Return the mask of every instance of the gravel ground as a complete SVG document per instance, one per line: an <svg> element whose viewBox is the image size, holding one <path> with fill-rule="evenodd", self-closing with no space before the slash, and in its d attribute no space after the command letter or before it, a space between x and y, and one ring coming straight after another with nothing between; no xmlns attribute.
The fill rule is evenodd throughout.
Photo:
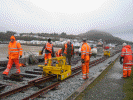
<svg viewBox="0 0 133 100"><path fill-rule="evenodd" d="M64 82L63 82L58 86L58 90L54 91L51 91L46 94L44 94L43 93L42 98L36 98L36 100L64 100L68 98L72 93L75 93L73 92L85 82L81 80L78 79L82 77L82 76L81 72L80 74L75 76L75 77L69 79ZM94 76L92 75L95 75L95 73L99 72L103 66L105 66L111 61L112 61L117 58L119 54L117 54L113 57L108 59L102 63L97 65L97 66L92 67L91 69L90 67L90 72L89 76L90 78ZM78 64L81 65L80 61Z"/></svg>
<svg viewBox="0 0 133 100"><path fill-rule="evenodd" d="M122 100L125 96L125 94L123 92L123 85L125 81L121 78L123 74L122 69L123 71L123 69L122 65L119 64L119 60L117 60L113 67L109 71L101 81L94 87L85 94L85 97L82 98L82 100Z"/></svg>
<svg viewBox="0 0 133 100"><path fill-rule="evenodd" d="M66 81L61 83L58 88L59 89L55 91L51 91L46 94L42 95L42 98L37 98L37 100L39 99L40 100L61 100L65 99L69 96L80 86L81 86L84 81L79 81L79 78L83 77L82 76L82 74L78 74L80 75L77 75L73 78L71 78L67 80ZM31 79L26 79L28 80L26 81L20 82L11 81L7 80L2 80L2 78L0 75L0 83L4 83L10 85L8 86L2 91L0 92L3 92L14 88L17 87L27 84L27 82L28 81ZM103 62L103 63L96 66L92 68L90 68L90 75L89 75L91 79L92 75L93 75L101 69L103 65L106 65L111 60L115 58L115 56L111 58L110 58L106 61ZM30 65L32 66L25 67L21 67L21 73L24 73L26 69L27 70L33 70L34 68L38 68L38 66L36 65ZM18 100L17 96L18 97L19 97L19 99L21 98L22 100L23 94L18 94L20 95L15 94L16 96L15 98L15 96L11 96L6 99ZM32 88L31 88L26 92L24 93L28 95L30 94L28 93L32 93L38 90L38 88L34 87ZM10 74L15 73L16 69L15 68L12 68L11 72L10 70ZM94 58L92 56L91 61L94 60L101 58L103 56L98 56L100 57ZM76 65L72 66L72 68L76 66L80 66L81 64L80 60ZM42 75L37 75L37 76L36 78L42 77L40 76ZM3 72L0 72L1 75L2 73ZM47 83L50 84L52 83ZM41 64L43 64L42 62Z"/></svg>
<svg viewBox="0 0 133 100"><path fill-rule="evenodd" d="M2 73L3 73L3 71L2 72L0 72L0 83L7 84L8 86L5 87L5 89L2 91L1 92L7 91L14 88L19 87L23 85L27 84L27 81L33 80L33 78L30 79L30 78L24 78L25 81L22 81L22 82L11 81L11 80L3 80ZM34 68L38 68L38 66L37 65L31 65L26 67L20 67L21 70L21 73L25 73L25 70L33 70ZM15 67L12 67L12 69L10 70L10 72L9 72L9 77L11 74L16 73L16 68ZM36 75L37 77L36 78L42 77L42 75ZM43 64L43 63L40 63L40 64ZM34 79L35 79L35 78Z"/></svg>

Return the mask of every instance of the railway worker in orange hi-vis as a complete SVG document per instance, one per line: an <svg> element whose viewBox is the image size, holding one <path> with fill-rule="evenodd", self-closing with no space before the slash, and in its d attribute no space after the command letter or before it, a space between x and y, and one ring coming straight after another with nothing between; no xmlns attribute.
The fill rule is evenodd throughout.
<svg viewBox="0 0 133 100"><path fill-rule="evenodd" d="M83 40L83 43L81 49L81 55L82 69L82 78L79 79L84 80L89 78L89 65L90 59L92 52L91 51L91 47L87 44L86 39L85 37Z"/></svg>
<svg viewBox="0 0 133 100"><path fill-rule="evenodd" d="M62 49L60 49L55 53L56 55L56 57L58 57L62 56Z"/></svg>
<svg viewBox="0 0 133 100"><path fill-rule="evenodd" d="M7 66L7 67L3 73L3 75L8 75L13 63L14 62L16 66L16 70L17 69L16 73L20 74L19 58L20 57L21 59L22 55L22 51L21 44L17 42L14 36L11 36L10 39L11 40L8 46L8 57L7 57L9 60Z"/></svg>
<svg viewBox="0 0 133 100"><path fill-rule="evenodd" d="M126 43L123 43L123 47L121 52L120 63L121 65L123 62L123 77L122 78L130 77L131 73L131 68L133 64L132 63L132 53L131 46L130 45L126 45Z"/></svg>
<svg viewBox="0 0 133 100"><path fill-rule="evenodd" d="M47 65L47 59L52 59L50 58L54 57L54 53L53 44L51 43L51 39L49 38L47 43L46 43L42 49L41 54L43 54L43 50L45 49L45 56L44 54L45 65Z"/></svg>

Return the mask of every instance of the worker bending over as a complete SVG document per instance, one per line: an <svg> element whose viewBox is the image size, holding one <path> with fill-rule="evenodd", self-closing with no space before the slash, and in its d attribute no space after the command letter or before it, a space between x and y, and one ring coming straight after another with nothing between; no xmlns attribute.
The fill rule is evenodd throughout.
<svg viewBox="0 0 133 100"><path fill-rule="evenodd" d="M70 66L71 64L71 58L74 54L74 49L73 44L69 41L71 40L67 40L67 42L64 46L62 50L64 52L64 56L66 56L67 61Z"/></svg>
<svg viewBox="0 0 133 100"><path fill-rule="evenodd" d="M9 60L7 66L7 67L3 73L3 75L8 75L10 70L12 67L13 61L15 63L17 71L15 72L18 74L20 74L19 58L19 55L21 59L22 55L22 49L20 43L17 42L14 36L11 36L10 39L11 40L8 46L8 57L7 57Z"/></svg>
<svg viewBox="0 0 133 100"><path fill-rule="evenodd" d="M88 74L89 76L89 66L90 58L92 53L91 52L91 47L86 43L86 39L84 37L83 42L81 49L81 55L82 69L82 76L81 81L83 79L84 80L89 78Z"/></svg>
<svg viewBox="0 0 133 100"><path fill-rule="evenodd" d="M56 57L58 57L62 56L62 49L60 49L55 53Z"/></svg>
<svg viewBox="0 0 133 100"><path fill-rule="evenodd" d="M49 43L46 43L42 49L41 54L43 54L43 50L45 49L45 56L44 54L45 65L47 65L47 59L51 59L53 57L54 57L54 53L53 44L51 43L51 39L49 37L48 42ZM51 57L51 56L52 56L52 57Z"/></svg>
<svg viewBox="0 0 133 100"><path fill-rule="evenodd" d="M123 63L123 77L122 78L130 77L131 73L132 61L132 53L131 46L130 45L126 45L126 43L123 43L123 47L121 52L120 63L121 65ZM122 60L123 58L123 61Z"/></svg>

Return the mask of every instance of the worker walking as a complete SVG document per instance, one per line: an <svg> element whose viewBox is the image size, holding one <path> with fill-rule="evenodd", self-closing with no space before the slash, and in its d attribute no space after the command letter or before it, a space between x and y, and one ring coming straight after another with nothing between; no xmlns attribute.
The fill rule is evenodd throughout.
<svg viewBox="0 0 133 100"><path fill-rule="evenodd" d="M130 77L131 73L132 61L132 53L131 46L130 45L126 45L126 43L123 43L123 47L121 52L120 63L121 65L123 62L123 78ZM122 60L123 60L123 61L122 62Z"/></svg>
<svg viewBox="0 0 133 100"><path fill-rule="evenodd" d="M46 43L42 49L41 54L43 54L43 50L45 49L45 56L44 54L45 65L47 65L47 59L52 59L50 58L54 57L54 53L53 44L51 43L51 39L49 37L48 42L49 43Z"/></svg>
<svg viewBox="0 0 133 100"><path fill-rule="evenodd" d="M92 52L91 51L91 47L86 43L86 39L84 37L83 42L81 49L81 55L82 69L82 78L80 79L84 79L84 80L90 77L88 76L89 74L89 65L90 59Z"/></svg>
<svg viewBox="0 0 133 100"><path fill-rule="evenodd" d="M20 70L19 61L19 55L21 59L22 55L22 51L21 44L17 42L14 36L11 36L10 39L11 40L8 46L8 51L9 49L8 53L8 57L7 57L9 60L7 66L7 67L3 73L4 75L8 75L10 70L12 67L13 61L15 63L17 71L15 72L19 74L20 74Z"/></svg>
<svg viewBox="0 0 133 100"><path fill-rule="evenodd" d="M62 50L63 53L64 51L64 56L66 56L66 59L69 65L71 65L71 59L74 54L74 49L73 44L69 41L71 40L67 40L67 42L64 46Z"/></svg>
<svg viewBox="0 0 133 100"><path fill-rule="evenodd" d="M60 49L55 53L56 57L58 57L62 56L62 49Z"/></svg>

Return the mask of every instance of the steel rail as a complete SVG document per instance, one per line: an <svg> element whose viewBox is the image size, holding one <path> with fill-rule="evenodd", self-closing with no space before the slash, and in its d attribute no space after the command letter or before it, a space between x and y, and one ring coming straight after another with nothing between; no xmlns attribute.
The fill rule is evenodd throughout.
<svg viewBox="0 0 133 100"><path fill-rule="evenodd" d="M21 100L25 100L34 99L39 96L43 93L45 93L49 91L59 85L59 84L67 79L68 79L80 73L81 71L80 69L79 71L73 74L69 77L62 81L57 82L44 88L39 91L38 91L35 93L34 93L31 95Z"/></svg>
<svg viewBox="0 0 133 100"><path fill-rule="evenodd" d="M45 93L59 85L59 83L65 81L65 80L74 76L80 73L81 71L80 69L79 71L75 73L69 77L62 81L57 82L51 85L46 87L35 93L34 93L31 95L21 100L25 100L34 99L40 95L45 92ZM99 61L98 64L101 62L106 61L104 60L108 59L108 57L103 57L98 60ZM114 54L117 53L116 51ZM100 62L100 60L101 60L101 61ZM97 63L97 62L96 61L96 63ZM79 66L78 67L79 69ZM74 68L73 69L74 71Z"/></svg>
<svg viewBox="0 0 133 100"><path fill-rule="evenodd" d="M29 82L28 85L25 85L11 90L3 93L1 94L0 95L0 99L4 98L8 96L16 93L31 87L35 85L36 84L34 83L38 83L36 82L37 80L39 85L39 81L41 84L41 81L44 81L44 79L46 83L46 81L50 81L52 77L52 76L48 76L46 77L40 78L40 81L39 80L39 79ZM54 77L56 78L57 77L53 76Z"/></svg>
<svg viewBox="0 0 133 100"><path fill-rule="evenodd" d="M22 86L12 90L5 92L1 94L0 95L0 99L4 98L8 96L16 93L31 87L37 84L40 84L50 80L57 77L53 76L46 76L48 77L44 77L37 79L33 80L29 82L28 81L28 85ZM103 57L101 58L90 62L90 65L91 67L95 65L94 63L96 63L96 65L102 62L107 59L107 57ZM72 68L72 72L74 72L78 70L80 70L80 72L81 72L80 68L81 70L81 66L79 66L75 68ZM115 52L112 56L116 53L118 52ZM70 77L72 77L71 75ZM101 60L103 61L100 61Z"/></svg>

